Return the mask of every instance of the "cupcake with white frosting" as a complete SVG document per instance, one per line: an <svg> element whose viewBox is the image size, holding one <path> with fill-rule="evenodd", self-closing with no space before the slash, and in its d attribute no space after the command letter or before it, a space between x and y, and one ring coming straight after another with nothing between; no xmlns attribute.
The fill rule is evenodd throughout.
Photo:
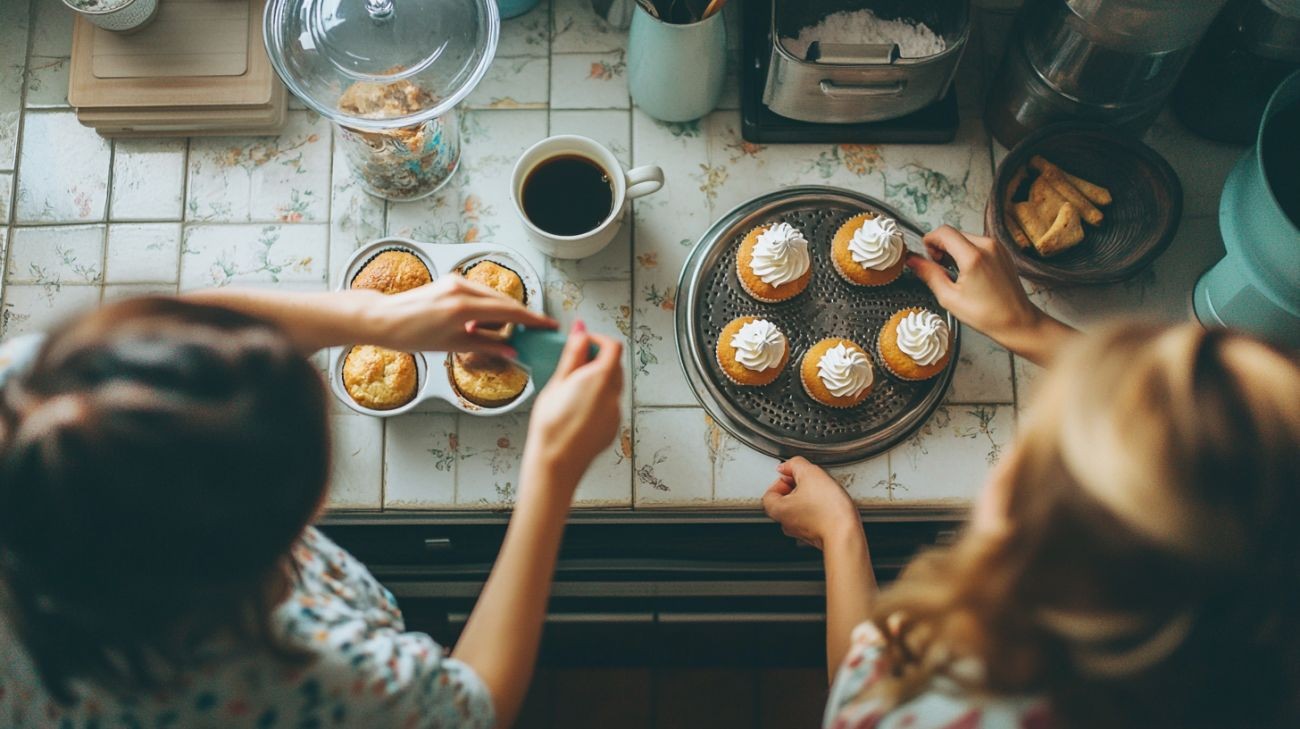
<svg viewBox="0 0 1300 729"><path fill-rule="evenodd" d="M737 276L742 287L752 298L765 303L776 303L791 299L806 289L811 279L812 267L808 241L798 229L788 223L781 222L757 227L750 231L741 242L737 257Z"/></svg>
<svg viewBox="0 0 1300 729"><path fill-rule="evenodd" d="M880 332L877 345L882 364L891 373L901 379L915 381L930 379L943 371L950 361L952 352L952 337L950 327L944 318L926 309L915 307L897 311L886 323Z"/></svg>
<svg viewBox="0 0 1300 729"><path fill-rule="evenodd" d="M789 343L783 332L773 323L764 319L746 316L738 318L726 325L720 333L716 348L717 361L725 376L733 383L743 386L760 386L769 384L775 380L784 369L789 359Z"/></svg>
<svg viewBox="0 0 1300 729"><path fill-rule="evenodd" d="M800 369L801 382L808 395L818 403L834 408L851 408L864 402L873 389L875 382L874 370L867 352L854 342L841 338L826 338L814 344L803 357Z"/></svg>
<svg viewBox="0 0 1300 729"><path fill-rule="evenodd" d="M831 251L831 261L836 272L849 283L862 286L881 286L891 283L899 277L903 270L906 250L902 233L894 219L871 213L864 213L851 217L842 224L833 237Z"/></svg>

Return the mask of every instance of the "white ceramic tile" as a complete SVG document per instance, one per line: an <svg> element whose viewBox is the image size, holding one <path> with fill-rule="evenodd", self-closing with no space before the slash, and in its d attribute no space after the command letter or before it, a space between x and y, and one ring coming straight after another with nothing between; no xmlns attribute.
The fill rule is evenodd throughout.
<svg viewBox="0 0 1300 729"><path fill-rule="evenodd" d="M1165 158L1177 174L1182 187L1185 214L1197 216L1217 214L1219 202L1224 183L1230 171L1246 153L1247 147L1209 141L1194 134L1185 128L1169 110L1165 109L1145 135L1145 142Z"/></svg>
<svg viewBox="0 0 1300 729"><path fill-rule="evenodd" d="M551 42L552 53L569 53L614 51L627 48L628 29L619 29L612 26L594 12L590 0L554 0L554 27Z"/></svg>
<svg viewBox="0 0 1300 729"><path fill-rule="evenodd" d="M19 123L21 112L24 72L29 32L29 5L25 2L0 2L0 170L12 170L16 159Z"/></svg>
<svg viewBox="0 0 1300 729"><path fill-rule="evenodd" d="M0 173L0 226L4 226L8 224L12 207L13 183L13 173Z"/></svg>
<svg viewBox="0 0 1300 729"><path fill-rule="evenodd" d="M139 224L112 224L108 228L105 281L110 284L125 283L169 283L174 286L178 280L181 227L180 223L143 223Z"/></svg>
<svg viewBox="0 0 1300 729"><path fill-rule="evenodd" d="M632 160L630 139L631 129L629 113L619 110L571 110L557 109L550 112L550 135L575 134L589 137L608 148L625 166L631 166Z"/></svg>
<svg viewBox="0 0 1300 729"><path fill-rule="evenodd" d="M28 62L25 79L25 104L27 108L69 108L68 95L70 58L64 57L32 56Z"/></svg>
<svg viewBox="0 0 1300 729"><path fill-rule="evenodd" d="M889 145L880 147L884 163L878 173L884 181L884 199L924 227L933 228L947 223L964 230L977 231L983 230L983 211L992 182L988 137L979 118L967 116L961 121L955 141L946 145Z"/></svg>
<svg viewBox="0 0 1300 729"><path fill-rule="evenodd" d="M713 499L718 505L739 506L761 509L760 503L763 493L779 478L776 469L779 460L763 454L745 445L727 433L711 418L707 418L707 428L709 451L713 474L714 490Z"/></svg>
<svg viewBox="0 0 1300 729"><path fill-rule="evenodd" d="M105 231L102 225L87 226L70 226L14 228L11 240L6 282L13 284L36 284L55 287L67 285L98 284L102 282Z"/></svg>
<svg viewBox="0 0 1300 729"><path fill-rule="evenodd" d="M383 235L385 222L385 201L367 193L349 167L342 147L335 147L332 169L329 245L329 281L331 288L337 285L348 257L360 246Z"/></svg>
<svg viewBox="0 0 1300 729"><path fill-rule="evenodd" d="M325 225L202 225L188 227L185 232L181 255L180 284L182 290L224 286L231 284L278 284L294 286L324 288L326 281L327 232Z"/></svg>
<svg viewBox="0 0 1300 729"><path fill-rule="evenodd" d="M512 413L503 416L485 417L464 415L459 418L459 431L461 455L457 476L457 505L462 508L507 508L513 505L520 487L520 464L528 422L526 414Z"/></svg>
<svg viewBox="0 0 1300 729"><path fill-rule="evenodd" d="M676 322L677 271L660 268L643 271L638 267L633 287L632 362L634 382L634 397L637 405L696 405L697 401L682 372L678 356L675 336Z"/></svg>
<svg viewBox="0 0 1300 729"><path fill-rule="evenodd" d="M461 459L456 415L432 413L412 413L387 420L385 432L384 503L385 509L413 509L446 508L455 506L455 482L458 463Z"/></svg>
<svg viewBox="0 0 1300 729"><path fill-rule="evenodd" d="M496 56L497 59L520 56L535 56L548 57L550 48L550 0L543 0L538 6L521 16L502 21Z"/></svg>
<svg viewBox="0 0 1300 729"><path fill-rule="evenodd" d="M1014 363L1016 398L1016 407L1017 415L1022 415L1034 401L1037 384L1042 380L1045 370L1037 365L1019 356L1013 356Z"/></svg>
<svg viewBox="0 0 1300 729"><path fill-rule="evenodd" d="M556 55L551 58L551 82L550 105L555 109L628 109L630 104L628 93L625 58L622 51L596 54L588 53Z"/></svg>
<svg viewBox="0 0 1300 729"><path fill-rule="evenodd" d="M830 467L827 472L844 487L858 504L866 506L881 505L893 505L906 499L906 494L897 486L896 479L892 479L889 464L890 454L882 454L867 460L853 464Z"/></svg>
<svg viewBox="0 0 1300 729"><path fill-rule="evenodd" d="M327 499L327 509L357 509L378 510L382 504L383 433L384 423L382 419L356 415L331 415L330 420L332 440L331 474Z"/></svg>
<svg viewBox="0 0 1300 729"><path fill-rule="evenodd" d="M984 335L970 327L963 327L960 351L952 384L947 397L948 401L962 403L1011 403L1014 399L1011 371L1011 359L1008 351Z"/></svg>
<svg viewBox="0 0 1300 729"><path fill-rule="evenodd" d="M101 303L104 304L134 298L150 296L174 296L177 292L176 284L143 283L141 284L110 284L103 286Z"/></svg>
<svg viewBox="0 0 1300 729"><path fill-rule="evenodd" d="M634 424L635 440L633 480L636 506L699 506L708 504L713 498L712 470L708 437L709 421L703 410L696 408L637 409Z"/></svg>
<svg viewBox="0 0 1300 729"><path fill-rule="evenodd" d="M183 193L185 181L186 139L142 139L138 140L118 140L114 142L113 179L110 200L110 220L180 220L183 215Z"/></svg>
<svg viewBox="0 0 1300 729"><path fill-rule="evenodd" d="M1013 407L1007 406L981 405L963 406L942 406L918 432L890 454L894 499L912 502L965 504L978 492L989 469L998 459L1011 440L1014 427Z"/></svg>
<svg viewBox="0 0 1300 729"><path fill-rule="evenodd" d="M66 7L60 0L35 0L32 5L34 14L30 50L32 56L43 56L66 57L71 55L72 30L74 23L75 12ZM17 3L6 2L5 5L22 3Z"/></svg>
<svg viewBox="0 0 1300 729"><path fill-rule="evenodd" d="M508 58L498 57L493 62L481 82L467 98L464 104L465 108L492 109L543 109L547 107L549 96L549 59L545 57L520 57Z"/></svg>
<svg viewBox="0 0 1300 729"><path fill-rule="evenodd" d="M191 140L188 168L187 220L210 222L322 222L328 219L331 131L329 123L312 112L290 112L284 131L278 137L250 138L228 137L196 138Z"/></svg>
<svg viewBox="0 0 1300 729"><path fill-rule="evenodd" d="M28 333L45 331L71 317L86 312L98 306L100 299L100 290L98 286L47 283L36 285L6 285L4 289L4 308L0 318L0 338L8 338Z"/></svg>
<svg viewBox="0 0 1300 729"><path fill-rule="evenodd" d="M18 175L16 223L83 222L103 220L105 215L110 163L110 144L93 131L79 124L73 112L31 112L26 114L21 152L22 162Z"/></svg>

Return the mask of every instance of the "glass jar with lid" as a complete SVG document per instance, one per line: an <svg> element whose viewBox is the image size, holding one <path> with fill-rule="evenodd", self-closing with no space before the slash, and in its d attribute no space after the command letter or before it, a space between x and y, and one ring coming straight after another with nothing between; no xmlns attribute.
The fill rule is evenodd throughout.
<svg viewBox="0 0 1300 729"><path fill-rule="evenodd" d="M501 26L495 0L270 0L266 7L264 38L271 63L290 91L339 127L336 139L367 192L392 200L414 200L431 194L448 182L460 163L460 145L456 105L474 89L493 59Z"/></svg>

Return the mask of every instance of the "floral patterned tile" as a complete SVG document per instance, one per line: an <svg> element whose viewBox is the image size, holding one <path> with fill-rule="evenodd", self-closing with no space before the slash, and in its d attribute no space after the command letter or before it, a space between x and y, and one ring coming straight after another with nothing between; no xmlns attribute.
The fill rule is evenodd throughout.
<svg viewBox="0 0 1300 729"><path fill-rule="evenodd" d="M989 469L1000 457L1012 438L1014 427L1013 407L1007 406L981 405L963 406L952 405L939 408L920 430L890 454L891 472L891 489L895 499L915 502L963 504L973 497L982 484Z"/></svg>
<svg viewBox="0 0 1300 729"><path fill-rule="evenodd" d="M331 288L338 286L346 262L354 251L366 243L384 235L386 212L385 201L369 194L364 190L358 178L348 166L345 153L341 147L335 147L332 168L329 245L329 284Z"/></svg>
<svg viewBox="0 0 1300 729"><path fill-rule="evenodd" d="M196 138L191 141L188 168L187 220L210 222L321 222L327 219L329 199L331 130L329 122L312 112L290 112L284 131L278 137L256 138L226 137Z"/></svg>
<svg viewBox="0 0 1300 729"><path fill-rule="evenodd" d="M1013 356L1014 364L1016 399L1016 411L1018 416L1023 414L1034 401L1038 383L1042 380L1045 370L1037 365L1019 356Z"/></svg>
<svg viewBox="0 0 1300 729"><path fill-rule="evenodd" d="M152 139L124 140L114 141L113 177L109 215L111 220L182 220L184 206L185 162L187 143L185 139Z"/></svg>
<svg viewBox="0 0 1300 729"><path fill-rule="evenodd" d="M963 403L1010 403L1014 401L1010 355L1008 351L981 333L970 327L963 327L961 347L952 384L947 396L948 402Z"/></svg>
<svg viewBox="0 0 1300 729"><path fill-rule="evenodd" d="M174 296L177 292L176 284L141 283L143 284L110 284L103 287L101 300L103 304L135 298L150 296Z"/></svg>
<svg viewBox="0 0 1300 729"><path fill-rule="evenodd" d="M569 110L557 109L550 112L549 125L551 135L566 134L575 134L588 137L607 147L623 165L630 167L632 163L631 136L631 125L628 112L619 110Z"/></svg>
<svg viewBox="0 0 1300 729"><path fill-rule="evenodd" d="M0 170L12 170L16 159L19 122L21 113L23 86L29 31L29 4L25 2L2 2L0 6Z"/></svg>
<svg viewBox="0 0 1300 729"><path fill-rule="evenodd" d="M462 456L460 449L456 414L412 413L401 417L391 418L386 422L384 457L384 509L422 509L455 507L455 489L457 468Z"/></svg>
<svg viewBox="0 0 1300 729"><path fill-rule="evenodd" d="M105 217L111 156L109 143L92 130L79 124L73 112L41 112L27 112L21 151L23 167L19 170L15 221L21 223L82 222L101 221Z"/></svg>
<svg viewBox="0 0 1300 729"><path fill-rule="evenodd" d="M513 506L520 486L520 465L528 422L526 414L513 413L494 417L463 416L459 417L459 456L456 495L457 507L503 509Z"/></svg>
<svg viewBox="0 0 1300 729"><path fill-rule="evenodd" d="M633 285L632 358L635 402L639 405L697 405L698 401L686 380L679 363L676 338L676 321L677 271L657 268L647 271L638 267Z"/></svg>
<svg viewBox="0 0 1300 729"><path fill-rule="evenodd" d="M613 53L591 54L569 54L552 56L551 65L550 104L553 109L627 109L630 105L627 85L625 56L621 50Z"/></svg>
<svg viewBox="0 0 1300 729"><path fill-rule="evenodd" d="M776 470L779 460L761 453L745 445L722 429L712 418L706 415L709 458L712 467L714 488L713 499L717 505L730 505L761 509L761 499L764 493L778 477Z"/></svg>
<svg viewBox="0 0 1300 729"><path fill-rule="evenodd" d="M464 104L465 108L478 109L543 109L547 107L549 96L549 59L545 57L526 57L508 58L496 57L481 82L467 98Z"/></svg>
<svg viewBox="0 0 1300 729"><path fill-rule="evenodd" d="M70 58L65 57L33 56L28 61L25 79L25 105L29 108L69 108L68 95Z"/></svg>
<svg viewBox="0 0 1300 729"><path fill-rule="evenodd" d="M550 0L543 0L537 7L521 16L502 21L500 35L496 54L496 58L507 58L519 56L548 56L550 49Z"/></svg>
<svg viewBox="0 0 1300 729"><path fill-rule="evenodd" d="M186 228L181 253L180 284L182 290L224 286L232 284L280 285L301 288L324 288L326 281L327 228L323 225L201 225Z"/></svg>
<svg viewBox="0 0 1300 729"><path fill-rule="evenodd" d="M98 306L100 299L100 286L72 285L48 282L43 284L29 285L19 285L7 284L4 288L4 307L0 317L0 340L29 333L45 331L71 317L85 312Z"/></svg>
<svg viewBox="0 0 1300 729"><path fill-rule="evenodd" d="M377 510L383 506L383 460L384 420L358 415L330 415L332 437L332 458L327 507L331 509L354 509Z"/></svg>
<svg viewBox="0 0 1300 729"><path fill-rule="evenodd" d="M1167 107L1145 135L1145 141L1168 161L1177 174L1183 187L1184 211L1189 215L1216 215L1223 186L1230 171L1246 153L1247 147L1213 142L1200 137L1187 130Z"/></svg>
<svg viewBox="0 0 1300 729"><path fill-rule="evenodd" d="M709 441L709 419L700 408L665 408L661 409L637 409L635 416L635 443L633 480L635 504L639 506L701 506L713 501L712 462Z"/></svg>
<svg viewBox="0 0 1300 729"><path fill-rule="evenodd" d="M63 285L102 284L105 229L103 225L71 226L14 228L10 243L9 260L5 282L12 284L39 284L57 289Z"/></svg>
<svg viewBox="0 0 1300 729"><path fill-rule="evenodd" d="M884 199L927 229L949 224L964 230L981 231L983 226L983 210L992 182L988 137L979 118L967 116L961 121L955 141L947 145L889 145L881 148L884 164L877 173L884 184Z"/></svg>
<svg viewBox="0 0 1300 729"><path fill-rule="evenodd" d="M625 50L629 31L613 27L593 11L590 0L554 0L554 25L551 37L551 52L556 53L587 53Z"/></svg>
<svg viewBox="0 0 1300 729"><path fill-rule="evenodd" d="M10 219L10 215L12 208L13 182L13 173L0 173L0 226L6 226Z"/></svg>
<svg viewBox="0 0 1300 729"><path fill-rule="evenodd" d="M862 462L829 468L827 472L844 487L858 504L866 506L906 501L907 496L898 486L896 478L891 477L890 454L882 454Z"/></svg>
<svg viewBox="0 0 1300 729"><path fill-rule="evenodd" d="M177 223L151 223L147 224L113 224L108 227L105 282L110 284L129 283L168 283L174 287L178 280L181 232L181 225Z"/></svg>
<svg viewBox="0 0 1300 729"><path fill-rule="evenodd" d="M59 0L35 0L33 4L33 27L31 37L30 52L32 56L67 57L71 55L73 29L75 13L69 9ZM5 4L23 4L6 2Z"/></svg>

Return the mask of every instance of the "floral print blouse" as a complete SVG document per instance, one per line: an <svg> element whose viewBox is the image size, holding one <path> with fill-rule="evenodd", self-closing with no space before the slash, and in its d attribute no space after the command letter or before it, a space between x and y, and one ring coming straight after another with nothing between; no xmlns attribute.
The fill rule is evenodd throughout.
<svg viewBox="0 0 1300 729"><path fill-rule="evenodd" d="M494 724L494 711L487 688L469 666L452 658L427 634L407 632L394 597L354 557L310 526L291 550L298 573L290 597L277 608L273 620L283 639L311 654L309 664L289 667L269 656L216 649L177 689L145 695L116 696L88 685L76 685L77 702L62 708L47 695L21 645L0 616L0 727L19 729L42 727L101 729L161 729L199 727L230 729L319 729L336 728L381 729L486 729ZM21 338L0 345L0 387L8 375L31 360L41 340Z"/></svg>
<svg viewBox="0 0 1300 729"><path fill-rule="evenodd" d="M890 670L883 652L884 638L873 623L864 623L853 630L850 648L832 686L823 722L823 729L1048 729L1054 725L1047 702L1041 698L1001 697L972 697L950 680L936 678L927 691L898 706L887 709L877 699L861 695Z"/></svg>

